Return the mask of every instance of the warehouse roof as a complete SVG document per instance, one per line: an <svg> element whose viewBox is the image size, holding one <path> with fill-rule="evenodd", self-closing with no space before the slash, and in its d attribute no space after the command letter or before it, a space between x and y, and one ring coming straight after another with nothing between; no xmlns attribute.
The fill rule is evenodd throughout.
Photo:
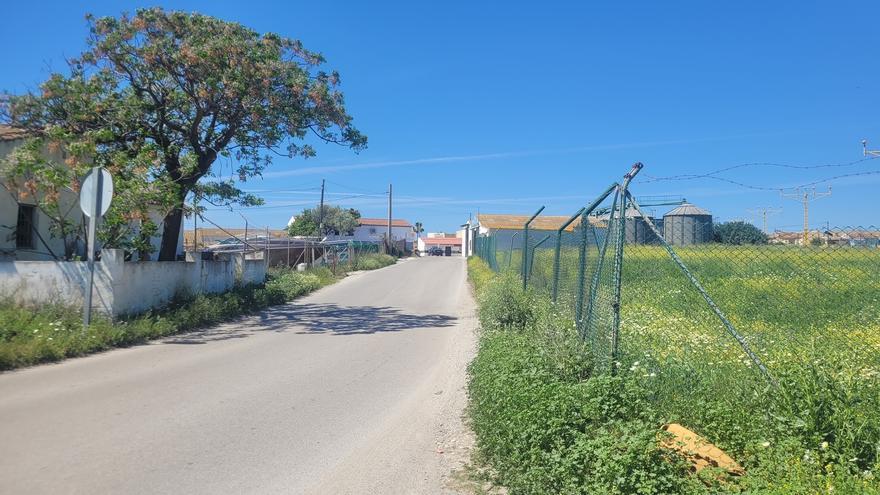
<svg viewBox="0 0 880 495"><path fill-rule="evenodd" d="M359 225L364 226L388 226L388 218L359 218L358 221ZM413 227L409 221L401 219L392 219L392 227Z"/></svg>
<svg viewBox="0 0 880 495"><path fill-rule="evenodd" d="M479 214L477 218L481 226L489 229L502 230L521 230L531 215L486 214ZM570 217L564 216L540 215L533 220L529 226L530 230L547 230L554 231L559 229ZM580 217L566 227L566 231L571 232L580 224ZM590 217L593 224L595 217Z"/></svg>

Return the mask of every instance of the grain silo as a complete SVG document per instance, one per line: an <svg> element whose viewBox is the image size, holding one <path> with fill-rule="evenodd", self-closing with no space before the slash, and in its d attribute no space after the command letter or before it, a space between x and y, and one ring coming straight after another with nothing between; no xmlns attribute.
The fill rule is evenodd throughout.
<svg viewBox="0 0 880 495"><path fill-rule="evenodd" d="M643 217L633 206L626 209L625 220L625 242L628 244L658 244L659 240L650 227L647 222L650 221L656 223L652 216L647 216ZM606 213L598 217L597 221L607 227L610 215L610 213Z"/></svg>
<svg viewBox="0 0 880 495"><path fill-rule="evenodd" d="M664 215L663 232L665 240L672 245L679 246L684 246L711 242L713 238L713 221L711 213L690 203L684 203Z"/></svg>

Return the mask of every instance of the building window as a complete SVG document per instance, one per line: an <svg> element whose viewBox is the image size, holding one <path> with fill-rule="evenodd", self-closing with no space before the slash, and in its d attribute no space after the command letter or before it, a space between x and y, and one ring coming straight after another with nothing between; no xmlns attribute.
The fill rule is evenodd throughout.
<svg viewBox="0 0 880 495"><path fill-rule="evenodd" d="M34 243L35 207L30 205L19 204L18 211L18 216L16 230L16 248L23 249L34 249Z"/></svg>
<svg viewBox="0 0 880 495"><path fill-rule="evenodd" d="M377 233L377 229L375 228L370 228L369 231L370 234L375 234Z"/></svg>

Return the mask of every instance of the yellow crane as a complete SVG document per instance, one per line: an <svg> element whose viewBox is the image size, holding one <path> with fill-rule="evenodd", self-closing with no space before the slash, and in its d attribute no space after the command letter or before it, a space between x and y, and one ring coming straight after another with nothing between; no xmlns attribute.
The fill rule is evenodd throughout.
<svg viewBox="0 0 880 495"><path fill-rule="evenodd" d="M817 192L815 187L803 188L797 188L791 193L781 192L782 198L787 199L791 199L801 201L803 208L803 246L807 246L809 242L809 206L810 202L819 199L832 195L831 185L826 192Z"/></svg>

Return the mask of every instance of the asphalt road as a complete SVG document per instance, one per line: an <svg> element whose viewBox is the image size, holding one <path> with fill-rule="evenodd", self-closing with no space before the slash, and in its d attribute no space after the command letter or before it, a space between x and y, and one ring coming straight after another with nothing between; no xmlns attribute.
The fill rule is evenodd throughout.
<svg viewBox="0 0 880 495"><path fill-rule="evenodd" d="M465 367L474 352L473 303L467 287L464 259L456 257L407 260L381 270L357 274L298 301L231 324L131 348L0 374L0 493L448 493L448 476L461 442L461 416L465 401Z"/></svg>

